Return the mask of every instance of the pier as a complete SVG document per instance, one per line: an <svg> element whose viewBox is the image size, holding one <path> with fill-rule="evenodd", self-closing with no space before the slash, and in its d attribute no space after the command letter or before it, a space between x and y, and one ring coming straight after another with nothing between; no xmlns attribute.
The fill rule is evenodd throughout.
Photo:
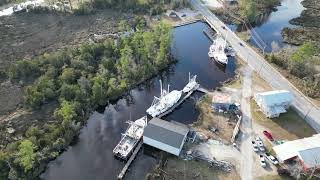
<svg viewBox="0 0 320 180"><path fill-rule="evenodd" d="M204 29L203 32L213 43L214 39L214 35L215 36L213 31L210 29L211 30L207 29Z"/></svg>
<svg viewBox="0 0 320 180"><path fill-rule="evenodd" d="M118 178L119 180L123 179L123 178L125 175L129 167L135 158L143 144L143 142L141 139L140 141L137 147L136 147L128 161L126 163L121 172L119 173Z"/></svg>
<svg viewBox="0 0 320 180"><path fill-rule="evenodd" d="M201 21L201 19L196 19L192 20L184 21L183 22L176 24L173 26L174 28L183 26L195 23Z"/></svg>

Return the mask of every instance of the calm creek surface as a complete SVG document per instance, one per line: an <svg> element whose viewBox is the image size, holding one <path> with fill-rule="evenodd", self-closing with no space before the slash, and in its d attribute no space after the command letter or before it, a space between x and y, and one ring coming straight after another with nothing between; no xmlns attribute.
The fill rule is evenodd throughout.
<svg viewBox="0 0 320 180"><path fill-rule="evenodd" d="M227 68L223 68L207 57L208 49L211 43L207 37L203 34L203 29L208 27L203 23L199 22L190 25L179 27L174 29L173 34L172 53L178 61L176 64L172 65L158 76L130 91L130 94L116 103L106 107L104 113L94 112L89 119L87 124L81 131L78 143L71 147L54 161L50 163L47 171L43 174L43 178L48 180L63 179L78 179L76 180L99 179L115 179L123 166L125 162L121 162L113 157L112 150L120 140L121 134L126 130L127 126L126 121L130 119L134 120L145 115L145 111L151 104L154 96L158 96L160 92L159 83L159 79L162 79L165 85L170 84L170 89L177 89L181 90L188 81L188 72L198 75L198 81L204 88L211 89L218 87L220 83L234 76L235 64L235 60L231 57ZM186 101L178 108L164 119L178 121L187 124L191 123L197 120L198 114L194 106L195 102L202 94L196 93ZM127 179L144 179L147 172L151 170L157 160L141 152L135 160L126 176Z"/></svg>
<svg viewBox="0 0 320 180"><path fill-rule="evenodd" d="M304 8L301 4L301 0L282 0L280 6L278 6L276 11L258 16L256 19L256 26L253 28L255 32L257 32L259 36L263 41L266 45L265 51L270 53L273 49L275 50L283 47L287 45L283 41L282 37L281 32L284 27L296 27L288 22L294 18L299 17L301 13ZM230 28L234 30L241 31L242 27L238 27L231 25ZM250 41L252 44L258 47L255 41L251 37ZM270 45L273 43L275 45Z"/></svg>
<svg viewBox="0 0 320 180"><path fill-rule="evenodd" d="M95 112L89 119L87 124L81 131L78 143L71 147L54 161L49 164L49 168L43 175L43 179L54 180L74 179L81 180L94 179L96 180L115 179L125 163L115 159L112 154L112 150L119 141L121 134L127 127L126 121L130 119L134 120L146 114L145 111L151 104L154 96L158 96L160 92L159 83L159 79L162 79L165 85L170 84L170 89L177 89L181 90L188 80L188 72L198 75L198 80L202 86L208 89L213 89L219 86L220 83L234 76L235 64L235 60L231 58L227 67L223 68L208 58L207 52L211 43L207 37L202 32L207 26L203 23L198 22L190 25L174 28L173 35L172 52L178 63L171 65L168 69L149 81L130 91L130 95L120 99L117 103L107 106L103 113ZM260 17L258 24L254 29L261 37L267 45L266 50L269 53L272 49L271 43L276 42L279 47L283 47L281 32L282 28L287 27L293 27L288 23L291 18L298 17L303 9L302 5L300 4L301 0L283 0L277 11ZM194 106L195 102L202 94L196 93L178 108L164 119L178 121L187 124L194 122L198 118L198 113ZM156 159L140 152L126 176L126 179L135 179L139 180L144 179L146 174L155 166Z"/></svg>

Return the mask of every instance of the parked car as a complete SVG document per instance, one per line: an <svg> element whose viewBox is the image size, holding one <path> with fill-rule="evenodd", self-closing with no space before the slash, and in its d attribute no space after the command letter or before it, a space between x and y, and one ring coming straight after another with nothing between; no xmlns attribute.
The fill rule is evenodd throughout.
<svg viewBox="0 0 320 180"><path fill-rule="evenodd" d="M261 152L265 151L265 148L263 142L260 137L257 136L255 139L256 142L260 151L263 151Z"/></svg>
<svg viewBox="0 0 320 180"><path fill-rule="evenodd" d="M226 27L224 26L220 26L225 30L226 30Z"/></svg>
<svg viewBox="0 0 320 180"><path fill-rule="evenodd" d="M268 153L265 153L266 158L270 161L271 161L271 163L275 165L279 164L279 162L275 157Z"/></svg>
<svg viewBox="0 0 320 180"><path fill-rule="evenodd" d="M240 41L240 44L239 42L240 46L244 46Z"/></svg>
<svg viewBox="0 0 320 180"><path fill-rule="evenodd" d="M264 132L263 130L263 133L267 138L268 139L271 141L274 141L274 139L271 133L265 130Z"/></svg>
<svg viewBox="0 0 320 180"><path fill-rule="evenodd" d="M260 137L258 136L256 136L255 139L256 142L258 142L262 141Z"/></svg>
<svg viewBox="0 0 320 180"><path fill-rule="evenodd" d="M265 149L264 145L260 142L259 141L258 146L260 151L263 152L265 151Z"/></svg>
<svg viewBox="0 0 320 180"><path fill-rule="evenodd" d="M258 152L259 150L258 146L255 141L252 141L252 145L254 152Z"/></svg>
<svg viewBox="0 0 320 180"><path fill-rule="evenodd" d="M266 163L265 158L263 155L259 155L260 163L260 164L262 167L266 167Z"/></svg>

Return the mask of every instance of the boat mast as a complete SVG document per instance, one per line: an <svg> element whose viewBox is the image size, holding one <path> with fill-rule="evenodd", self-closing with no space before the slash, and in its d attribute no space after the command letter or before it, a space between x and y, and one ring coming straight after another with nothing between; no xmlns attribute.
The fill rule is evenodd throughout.
<svg viewBox="0 0 320 180"><path fill-rule="evenodd" d="M170 85L168 83L168 89L167 93L169 93L169 87Z"/></svg>
<svg viewBox="0 0 320 180"><path fill-rule="evenodd" d="M223 49L225 49L227 45L226 39L227 39L228 34L227 32L224 45Z"/></svg>
<svg viewBox="0 0 320 180"><path fill-rule="evenodd" d="M161 93L160 91L160 97L164 96L163 95L162 84L162 80L160 78L159 82L160 80L160 89Z"/></svg>
<svg viewBox="0 0 320 180"><path fill-rule="evenodd" d="M190 81L190 71L189 73L189 83Z"/></svg>

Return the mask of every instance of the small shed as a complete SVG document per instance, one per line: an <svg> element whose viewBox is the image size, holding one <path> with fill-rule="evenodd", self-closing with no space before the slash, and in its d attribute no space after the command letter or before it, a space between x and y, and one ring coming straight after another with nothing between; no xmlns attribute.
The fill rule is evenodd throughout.
<svg viewBox="0 0 320 180"><path fill-rule="evenodd" d="M305 171L309 171L311 169L320 169L320 147L316 147L314 148L303 150L298 152L298 156L301 163Z"/></svg>
<svg viewBox="0 0 320 180"><path fill-rule="evenodd" d="M293 98L292 94L288 91L284 90L277 90L275 91L271 91L259 93L255 94L254 98L257 104L265 115L269 118L279 117L280 114L288 111L285 111L289 108Z"/></svg>
<svg viewBox="0 0 320 180"><path fill-rule="evenodd" d="M144 130L143 139L143 143L156 148L175 155L179 156L187 136L189 129L186 125L173 121L170 122L162 120L158 118L154 118L149 121L147 126Z"/></svg>

